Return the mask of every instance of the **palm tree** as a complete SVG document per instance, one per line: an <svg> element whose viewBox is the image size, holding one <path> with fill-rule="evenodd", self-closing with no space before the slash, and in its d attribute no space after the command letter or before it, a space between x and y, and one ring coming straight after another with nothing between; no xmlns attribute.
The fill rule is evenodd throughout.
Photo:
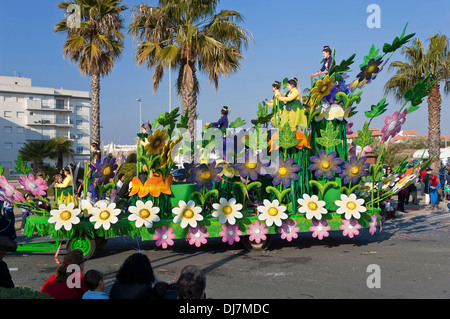
<svg viewBox="0 0 450 319"><path fill-rule="evenodd" d="M56 137L50 140L50 145L56 154L57 160L57 166L58 170L64 169L63 168L63 157L66 155L70 155L74 153L72 146L74 142L69 140L65 137Z"/></svg>
<svg viewBox="0 0 450 319"><path fill-rule="evenodd" d="M45 141L33 141L25 144L19 151L19 153L23 160L26 161L33 162L33 171L38 172L42 169L43 165L43 160L46 158L53 158L56 154L53 149L50 141Z"/></svg>
<svg viewBox="0 0 450 319"><path fill-rule="evenodd" d="M436 84L431 89L427 98L428 106L428 120L429 124L428 131L428 145L430 154L437 154L432 164L434 171L439 169L440 140L441 132L440 125L441 117L441 105L442 99L440 89L442 83L444 86L444 93L448 95L450 88L450 61L449 42L447 37L441 34L437 34L430 37L428 41L429 43L426 52L420 40L416 38L412 46L403 48L402 52L405 56L407 62L396 61L390 65L389 70L395 67L396 73L386 84L384 88L385 94L393 94L397 101L402 101L406 91L413 88L416 83L425 79L427 75L431 72L429 83L436 80Z"/></svg>
<svg viewBox="0 0 450 319"><path fill-rule="evenodd" d="M179 69L176 85L177 93L181 98L183 114L188 110L189 120L189 130L192 138L194 138L197 102L197 96L199 92L199 84L197 76L197 69L208 75L210 82L214 84L217 92L219 76L229 76L240 68L243 57L242 50L248 46L253 37L247 30L237 24L243 22L243 17L239 12L226 10L215 13L220 0L159 0L159 6L143 4L134 7L132 21L128 33L134 35L138 42L136 53L137 64L141 66L145 64L148 69L154 68L153 83L153 90L156 91L166 68Z"/></svg>
<svg viewBox="0 0 450 319"><path fill-rule="evenodd" d="M63 51L63 55L73 62L77 63L80 71L83 76L91 76L92 120L91 143L95 142L100 144L100 78L109 74L113 69L115 60L120 56L124 49L123 22L122 12L129 8L121 4L122 0L72 0L59 3L57 6L67 12L69 6L74 5L78 6L81 18L79 25L67 23L67 18L58 22L55 27L55 32L64 32L67 36Z"/></svg>

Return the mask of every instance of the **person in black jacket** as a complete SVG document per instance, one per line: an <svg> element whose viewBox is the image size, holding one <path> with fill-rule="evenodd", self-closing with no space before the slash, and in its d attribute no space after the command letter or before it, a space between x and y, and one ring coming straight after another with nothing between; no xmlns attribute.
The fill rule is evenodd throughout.
<svg viewBox="0 0 450 319"><path fill-rule="evenodd" d="M432 171L432 169L428 168L426 174L424 175L422 180L424 184L425 203L427 206L430 202L430 194L429 183L432 177L431 173Z"/></svg>

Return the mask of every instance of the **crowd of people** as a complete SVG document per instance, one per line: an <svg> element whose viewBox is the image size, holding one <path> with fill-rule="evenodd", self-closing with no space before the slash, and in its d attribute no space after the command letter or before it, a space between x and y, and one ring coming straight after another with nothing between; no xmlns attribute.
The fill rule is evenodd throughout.
<svg viewBox="0 0 450 319"><path fill-rule="evenodd" d="M101 271L93 269L84 273L85 261L84 256L81 250L73 250L65 255L64 260L57 269L43 285L40 291L55 299L154 299L158 300L165 299L206 299L206 276L197 266L191 265L186 266L182 269L176 282L171 284L158 280L154 272L149 258L144 253L134 253L127 258L118 270L113 284L108 294L106 290L105 278Z"/></svg>

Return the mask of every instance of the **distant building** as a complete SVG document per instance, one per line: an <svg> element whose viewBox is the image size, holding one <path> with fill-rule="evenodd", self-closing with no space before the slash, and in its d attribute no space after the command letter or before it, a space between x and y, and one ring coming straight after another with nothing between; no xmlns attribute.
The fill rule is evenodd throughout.
<svg viewBox="0 0 450 319"><path fill-rule="evenodd" d="M27 142L42 140L48 140L55 137L63 136L74 142L73 147L75 154L69 158L65 159L64 164L71 162L75 163L80 161L89 160L90 148L91 116L91 101L89 92L39 87L32 86L31 78L0 76L0 165L10 170L10 175L14 175L14 161L20 148ZM44 163L54 166L56 161L46 159Z"/></svg>

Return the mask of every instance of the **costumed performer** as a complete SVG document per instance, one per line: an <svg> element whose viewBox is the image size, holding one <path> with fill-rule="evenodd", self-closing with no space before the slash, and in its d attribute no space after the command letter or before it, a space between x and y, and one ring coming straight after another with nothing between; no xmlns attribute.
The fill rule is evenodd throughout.
<svg viewBox="0 0 450 319"><path fill-rule="evenodd" d="M286 123L290 124L292 130L297 130L297 128L304 130L307 126L307 118L302 104L301 97L300 93L297 88L297 80L298 79L294 78L288 81L287 87L289 91L285 96L278 95L277 98L280 101L285 102L285 110L282 115L281 120L281 128L283 128Z"/></svg>

